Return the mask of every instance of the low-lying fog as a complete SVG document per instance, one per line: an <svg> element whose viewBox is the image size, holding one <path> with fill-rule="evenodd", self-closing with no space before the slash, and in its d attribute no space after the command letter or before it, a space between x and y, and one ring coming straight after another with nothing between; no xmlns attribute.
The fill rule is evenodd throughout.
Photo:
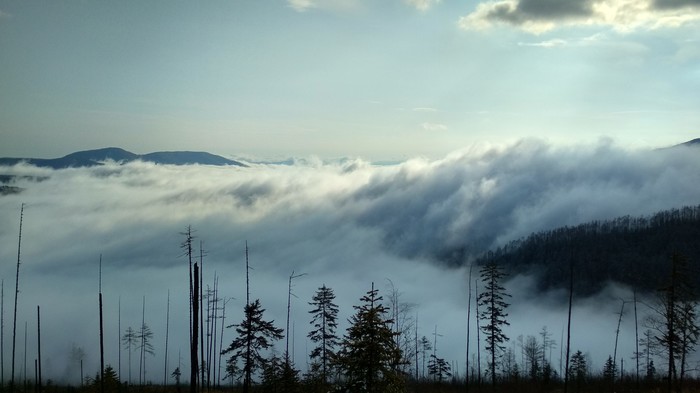
<svg viewBox="0 0 700 393"><path fill-rule="evenodd" d="M22 193L0 196L0 274L4 284L4 371L8 380L12 342L12 321L20 207L25 202L18 297L16 376L23 376L25 359L30 380L36 355L36 307L40 305L43 378L77 383L80 365L70 357L73 346L85 350L85 375L93 375L99 370L98 261L102 254L106 363L118 369L118 311L123 329L140 327L143 296L146 302L146 322L154 332L155 357L147 357L147 380L163 382L167 291L171 294L168 376L177 367L179 350L183 370L188 369L188 265L180 246L187 225L195 229L197 251L203 241L205 285L212 286L215 272L219 278L220 296L231 299L226 305L226 324L240 323L245 296L245 241L250 249L252 299L258 298L278 327L285 326L289 274L306 273L294 281L292 304L293 352L296 365L304 370L311 345L306 339L311 296L323 283L335 290L340 311L341 335L361 296L374 284L387 299L391 282L401 293L400 301L416 305L411 314L418 317L419 335L432 339L437 328L437 355L453 363L460 376L464 374L468 285L466 264L457 268L441 258L463 248L471 256L535 231L623 215L644 215L668 208L695 205L700 201L700 151L690 148L650 151L628 151L606 141L590 146L555 147L543 142L527 140L508 146L480 146L456 152L440 160L415 159L393 166L376 166L359 159L324 162L309 159L291 166L254 164L250 167L166 166L138 163L53 171L26 166L0 167L0 174L19 175L12 185L26 189ZM562 333L566 320L566 292L534 293L532 277L513 277L504 285L512 297L508 312L510 345L517 345L517 336L537 335L545 325L557 343L550 360L558 372ZM606 290L588 299L574 299L572 349L589 353L596 372L613 350L621 300L633 297L629 289L610 284ZM634 345L634 313L629 303L622 320L618 354L625 359L625 370L632 370ZM121 377L128 378L126 349L121 352ZM138 353L132 353L132 380L138 376ZM640 303L638 309L640 326L649 309ZM224 343L232 341L234 329L225 329ZM475 352L475 326L472 320L472 348ZM283 340L276 347L284 351Z"/></svg>

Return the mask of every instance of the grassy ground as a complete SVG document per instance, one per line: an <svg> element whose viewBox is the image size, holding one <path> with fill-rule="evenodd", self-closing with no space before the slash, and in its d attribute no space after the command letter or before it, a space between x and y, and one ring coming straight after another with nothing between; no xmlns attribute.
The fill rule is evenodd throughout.
<svg viewBox="0 0 700 393"><path fill-rule="evenodd" d="M527 381L506 383L502 383L493 388L489 385L478 386L474 385L466 386L462 383L438 383L409 381L405 387L405 393L534 393L560 393L564 392L563 382L551 382L547 384ZM598 379L593 379L579 385L572 383L567 387L569 393L664 393L669 392L667 384L663 380L636 383L635 381L629 380L614 384ZM142 387L119 385L105 386L105 393L189 393L189 385L173 386L150 385ZM41 393L100 393L99 385L80 387L49 385L42 387ZM208 390L206 388L198 390L199 392L214 393L242 393L242 387L221 387ZM700 393L700 380L690 380L685 382L681 393ZM278 393L285 393L281 389L274 390L255 385L250 391L257 393L271 392ZM21 393L32 393L37 391L33 385L29 384L25 387L20 385L14 392ZM302 393L318 391L329 392L325 389L317 389L301 386L297 392ZM1 392L10 392L9 386L5 386ZM338 392L344 391L339 389L332 392ZM674 388L672 392L680 392Z"/></svg>

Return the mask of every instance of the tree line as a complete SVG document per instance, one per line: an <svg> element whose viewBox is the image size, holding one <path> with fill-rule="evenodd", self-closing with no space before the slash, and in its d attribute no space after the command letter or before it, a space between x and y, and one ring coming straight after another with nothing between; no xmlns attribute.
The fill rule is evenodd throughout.
<svg viewBox="0 0 700 393"><path fill-rule="evenodd" d="M700 268L700 205L662 211L649 216L636 217L626 216L608 220L593 221L579 225L538 232L514 241L485 253L476 259L475 264L482 265L493 263L506 266L509 274L536 274L538 287L542 291L566 287L569 273L569 261L582 268L577 271L576 294L585 296L598 293L608 281L625 284L647 293L654 293L660 285L659 278L667 276L666 269L669 256L675 252L683 254L688 260L694 272ZM693 286L700 287L700 274L691 276Z"/></svg>
<svg viewBox="0 0 700 393"><path fill-rule="evenodd" d="M521 360L512 347L505 346L511 340L504 332L509 323L508 312L510 294L505 287L507 276L517 269L493 256L507 255L505 251L498 251L478 265L479 278L472 281L470 268L467 318L471 319L471 295L475 296L475 315L477 329L476 360L469 351L470 339L467 332L466 367L462 380L453 373L454 363L442 358L437 350L439 334L435 325L432 342L425 335L419 338L417 317L411 317L412 305L400 301L401 294L392 283L386 300L372 282L356 306L344 332L338 332L338 309L333 289L324 285L318 288L308 305L311 328L307 336L314 346L308 354L309 364L304 372L295 365L289 353L289 344L280 355L276 344L289 334L289 297L286 331L265 318L265 311L259 299L251 298L248 248L246 244L246 301L240 323L224 326L225 299L218 299L218 277L205 291L201 271L205 254L201 241L198 256L195 252L193 230L188 226L181 246L189 264L190 392L215 389L221 380L220 370L224 369L224 378L245 393L252 391L295 392L300 391L403 392L418 384L427 383L439 390L455 385L480 388L489 384L492 390L535 385L541 390L558 389L580 391L595 382L613 391L634 375L634 383L664 384L667 391L681 392L692 380L689 358L695 349L700 332L697 319L696 273L689 257L676 251L655 269L664 273L657 276L654 304L648 305L653 312L642 321L642 337L637 336L634 357L637 370L624 376L624 357L618 357L616 332L615 348L599 374L592 371L586 354L580 350L570 351L569 338L560 342L560 350L567 348L557 371L551 360L551 352L557 344L545 326L538 341L536 336L517 337ZM612 224L598 223L581 226L578 231L587 236L613 234L634 235L643 227L656 231L661 225L676 231L683 224L696 225L700 211L700 206L657 215L632 226L628 220L613 220ZM146 357L153 354L153 334L145 321L145 297L139 329L128 327L123 335L119 327L120 341L129 353L129 384L132 384L131 352L139 350L139 385L146 384ZM569 300L569 323L575 276L577 285L586 285L585 271L591 268L572 257L575 253L569 230L562 230L563 236L554 231L545 236L568 244L568 272ZM121 386L121 376L102 362L99 373L87 385L100 388ZM226 346L223 341L224 327L235 330L235 336ZM179 363L171 375L179 389L182 371ZM15 335L13 330L13 364L10 388L14 389L14 354ZM290 274L288 295L292 296L292 280L300 275ZM166 326L165 375L169 372L167 360L167 330ZM82 376L82 349L76 348L76 359L80 359ZM640 327L636 315L637 299L635 290L635 327ZM627 301L623 300L619 316L621 320ZM19 277L20 254L18 249L17 273ZM102 295L100 274L100 318ZM20 245L21 237L22 211L20 215Z"/></svg>

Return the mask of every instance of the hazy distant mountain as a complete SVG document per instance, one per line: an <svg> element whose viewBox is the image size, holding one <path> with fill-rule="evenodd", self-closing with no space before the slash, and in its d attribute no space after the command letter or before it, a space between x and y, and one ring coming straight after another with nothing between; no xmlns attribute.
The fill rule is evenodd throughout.
<svg viewBox="0 0 700 393"><path fill-rule="evenodd" d="M681 146L700 146L700 138L697 138L681 144Z"/></svg>
<svg viewBox="0 0 700 393"><path fill-rule="evenodd" d="M695 274L700 268L700 206L663 211L648 217L633 217L627 216L535 233L488 253L476 261L478 265L493 262L505 265L511 274L536 274L538 287L542 290L567 288L569 279L569 264L573 262L576 291L584 295L596 293L610 282L621 283L651 293L666 285L671 269L670 258L673 253L679 253L687 259L690 269ZM700 275L693 274L692 281L696 289L700 287Z"/></svg>
<svg viewBox="0 0 700 393"><path fill-rule="evenodd" d="M86 167L102 165L106 161L114 161L120 163L126 163L137 160L159 164L182 165L196 164L222 166L230 165L237 166L246 166L245 164L216 155L204 152L179 151L171 152L157 152L140 155L130 152L120 148L111 147L101 149L76 152L60 158L50 159L24 158L0 158L0 165L14 165L18 163L23 162L40 167L47 167L55 169L61 169L73 167Z"/></svg>

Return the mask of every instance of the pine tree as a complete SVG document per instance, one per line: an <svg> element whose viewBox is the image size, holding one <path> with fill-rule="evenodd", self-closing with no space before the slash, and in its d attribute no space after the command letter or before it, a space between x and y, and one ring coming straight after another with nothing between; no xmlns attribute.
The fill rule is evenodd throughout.
<svg viewBox="0 0 700 393"><path fill-rule="evenodd" d="M446 362L443 358L439 358L432 354L431 353L430 358L428 365L429 374L433 376L437 381L438 383L442 383L443 379L448 378L452 376L450 364Z"/></svg>
<svg viewBox="0 0 700 393"><path fill-rule="evenodd" d="M231 357L227 361L227 370L229 375L232 375L239 370L238 363L242 362L243 381L244 393L249 391L252 381L252 376L257 370L261 370L267 364L267 360L263 355L262 351L266 350L272 347L274 341L282 339L282 335L283 329L276 328L273 321L267 321L263 320L263 314L265 310L261 308L260 302L256 299L255 301L245 306L245 315L244 320L240 324L236 326L236 332L238 335L222 353L226 354L231 353Z"/></svg>
<svg viewBox="0 0 700 393"><path fill-rule="evenodd" d="M139 340L137 332L131 327L128 327L125 331L124 335L122 337L122 343L124 347L128 352L128 382L130 385L132 381L131 370L131 353L134 348L136 348L136 344Z"/></svg>
<svg viewBox="0 0 700 393"><path fill-rule="evenodd" d="M308 338L318 346L310 352L310 358L316 361L315 365L318 369L322 382L327 383L330 369L336 356L336 349L339 343L339 338L336 333L337 323L338 306L334 303L335 295L332 289L323 285L316 293L309 304L315 308L308 312L312 315L311 323L314 329L308 333Z"/></svg>
<svg viewBox="0 0 700 393"><path fill-rule="evenodd" d="M429 339L425 336L422 336L422 337L419 342L419 352L422 353L422 378L425 378L425 374L426 362L425 360L427 352L431 351L433 349Z"/></svg>
<svg viewBox="0 0 700 393"><path fill-rule="evenodd" d="M671 272L669 285L659 290L658 306L651 309L656 313L647 319L647 325L658 333L655 337L659 346L666 355L668 360L667 375L667 389L670 391L675 383L677 390L682 390L683 381L686 373L687 355L694 350L700 335L700 329L698 325L696 310L697 304L695 297L694 290L689 281L692 275L688 270L686 258L678 254L673 254L671 261ZM680 371L676 364L677 360L680 364Z"/></svg>
<svg viewBox="0 0 700 393"><path fill-rule="evenodd" d="M150 328L147 324L144 323L136 334L137 347L140 351L140 359L139 363L140 367L139 374L140 383L146 383L146 355L155 356L154 349L152 344L153 334Z"/></svg>
<svg viewBox="0 0 700 393"><path fill-rule="evenodd" d="M378 392L388 392L401 391L403 383L400 376L392 367L396 358L400 358L400 349L396 347L395 334L391 329L392 320L387 318L388 308L382 304L382 298L372 283L372 288L361 298L362 304L354 307L356 312L349 321L350 325L343 340L340 363L345 375L348 385L348 389L352 391L373 393Z"/></svg>
<svg viewBox="0 0 700 393"><path fill-rule="evenodd" d="M615 362L612 357L611 354L606 361L604 365L603 372L603 376L604 380L611 383L614 382L615 377L617 373L617 368Z"/></svg>
<svg viewBox="0 0 700 393"><path fill-rule="evenodd" d="M509 340L503 331L502 327L509 324L506 318L508 315L505 311L509 304L505 302L505 298L511 296L505 292L505 288L500 283L506 275L499 266L494 263L490 263L481 268L481 280L485 286L483 292L479 294L478 299L479 306L484 306L480 310L479 318L485 322L480 326L481 330L486 336L486 350L490 352L491 356L491 363L490 361L492 385L495 387L496 381L496 361L500 354L504 349L503 343Z"/></svg>
<svg viewBox="0 0 700 393"><path fill-rule="evenodd" d="M576 385L577 391L579 391L581 385L585 380L588 373L588 366L586 358L584 354L579 350L573 354L570 361L569 376L571 380L575 381Z"/></svg>

